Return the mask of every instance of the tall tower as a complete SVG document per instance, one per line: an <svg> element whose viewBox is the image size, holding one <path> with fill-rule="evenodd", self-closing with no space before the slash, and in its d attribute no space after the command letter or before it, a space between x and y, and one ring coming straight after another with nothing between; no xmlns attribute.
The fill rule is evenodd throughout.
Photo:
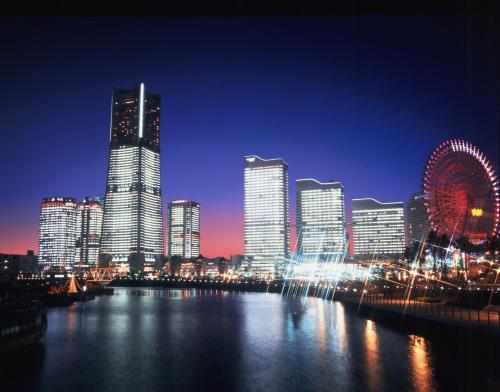
<svg viewBox="0 0 500 392"><path fill-rule="evenodd" d="M82 204L78 202L76 224L76 257L75 264L87 267L95 267L98 263L99 250L101 239L103 212L103 197L94 197L86 196Z"/></svg>
<svg viewBox="0 0 500 392"><path fill-rule="evenodd" d="M345 252L346 248L346 233L344 191L343 186L338 182L321 183L313 179L298 179L296 183L296 199L297 239L297 252L306 256L315 257L323 261Z"/></svg>
<svg viewBox="0 0 500 392"><path fill-rule="evenodd" d="M288 187L288 165L281 159L272 159L266 160L256 156L252 155L244 157L244 223L245 259L250 263L252 271L257 274L270 276L275 274L277 265L289 256L289 210Z"/></svg>
<svg viewBox="0 0 500 392"><path fill-rule="evenodd" d="M160 261L164 254L162 210L162 199L160 175L160 95L146 92L143 82L132 90L118 89L113 90L111 117L109 165L106 189L100 256L101 266L111 262L128 266L131 272L140 272Z"/></svg>
<svg viewBox="0 0 500 392"><path fill-rule="evenodd" d="M186 200L172 201L168 205L168 256L179 256L186 259L199 257L200 251L200 204L195 202Z"/></svg>
<svg viewBox="0 0 500 392"><path fill-rule="evenodd" d="M75 260L75 251L77 204L75 198L57 197L51 197L42 199L40 216L39 237L39 259L40 265L46 269L54 267L58 267L73 268Z"/></svg>
<svg viewBox="0 0 500 392"><path fill-rule="evenodd" d="M385 257L400 257L404 254L405 240L404 213L403 202L382 203L372 198L352 199L352 215L354 256L361 258L369 258L373 257L381 259Z"/></svg>

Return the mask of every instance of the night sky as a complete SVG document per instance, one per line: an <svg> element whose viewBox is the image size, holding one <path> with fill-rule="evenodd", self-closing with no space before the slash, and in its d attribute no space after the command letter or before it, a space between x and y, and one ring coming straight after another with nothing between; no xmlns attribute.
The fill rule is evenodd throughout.
<svg viewBox="0 0 500 392"><path fill-rule="evenodd" d="M436 145L446 138L467 138L498 164L499 128L498 91L499 41L491 19L476 17L415 16L401 17L357 17L289 18L238 18L0 19L0 70L3 92L0 108L1 130L0 252L20 253L37 248L39 207L42 197L104 195L107 166L111 93L113 87L130 88L143 81L147 90L161 94L161 162L164 209L167 201L184 198L202 203L202 254L209 256L243 253L243 155L255 154L265 158L284 158L289 165L291 221L295 222L295 179L339 180L344 185L349 218L352 198L372 197L384 202L406 201L411 193L419 190L426 159Z"/></svg>

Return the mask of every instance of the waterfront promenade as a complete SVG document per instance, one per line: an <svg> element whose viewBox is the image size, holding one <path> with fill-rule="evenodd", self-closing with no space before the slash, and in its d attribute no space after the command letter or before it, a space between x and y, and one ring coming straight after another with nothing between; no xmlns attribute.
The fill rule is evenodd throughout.
<svg viewBox="0 0 500 392"><path fill-rule="evenodd" d="M500 335L500 311L486 308L480 309L447 304L445 303L432 303L420 301L394 298L388 298L374 294L366 294L362 296L343 296L337 299L342 302L356 307L360 310L392 313L392 315L400 315L403 322L407 317L413 320L430 321L458 327L475 329L481 331Z"/></svg>

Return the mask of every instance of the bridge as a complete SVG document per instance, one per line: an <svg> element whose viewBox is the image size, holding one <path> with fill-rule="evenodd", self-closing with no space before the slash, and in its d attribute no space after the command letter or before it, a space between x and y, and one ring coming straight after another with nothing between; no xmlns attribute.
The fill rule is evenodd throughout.
<svg viewBox="0 0 500 392"><path fill-rule="evenodd" d="M109 282L111 281L120 275L120 271L119 271L118 267L98 267L94 268L90 268L86 277L86 282Z"/></svg>

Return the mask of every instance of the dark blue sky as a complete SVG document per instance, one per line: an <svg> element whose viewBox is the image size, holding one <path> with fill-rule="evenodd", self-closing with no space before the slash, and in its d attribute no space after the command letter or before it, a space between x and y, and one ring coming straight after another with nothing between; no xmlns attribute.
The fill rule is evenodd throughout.
<svg viewBox="0 0 500 392"><path fill-rule="evenodd" d="M185 197L202 203L202 253L224 255L242 250L243 155L255 154L264 158L283 157L289 164L291 211L294 216L296 178L314 177L321 181L333 179L344 183L348 211L351 197L373 197L383 201L402 201L419 188L425 160L435 146L445 138L468 138L498 164L499 128L498 32L488 19L476 17L371 17L273 18L230 18L6 19L0 20L1 75L4 94L0 108L2 140L0 151L2 190L0 194L0 251L19 251L36 246L40 198L57 194L63 196L103 195L107 165L111 89L115 87L131 87L142 80L147 88L162 95L161 142L164 201Z"/></svg>

